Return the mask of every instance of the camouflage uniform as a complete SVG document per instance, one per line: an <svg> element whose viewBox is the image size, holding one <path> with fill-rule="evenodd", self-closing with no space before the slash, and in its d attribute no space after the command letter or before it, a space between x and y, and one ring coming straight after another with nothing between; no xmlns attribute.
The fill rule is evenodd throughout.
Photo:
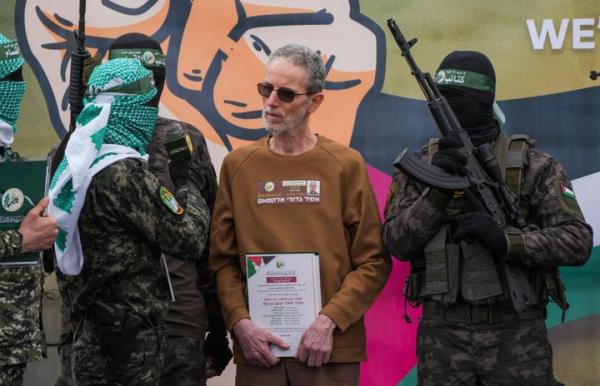
<svg viewBox="0 0 600 386"><path fill-rule="evenodd" d="M451 384L456 385L505 385L514 384L549 385L558 384L552 376L552 352L547 337L543 315L546 310L542 307L532 307L519 316L512 308L504 286L504 294L488 305L470 305L458 294L455 305L444 306L424 294L423 284L413 283L409 284L411 301L425 303L423 318L419 327L417 343L419 385ZM534 230L523 233L507 231L510 257L520 259L530 270L533 283L541 304L547 303L547 289L539 278L543 269L565 265L582 265L589 259L592 243L592 230L586 223L575 199L566 196L564 188L571 188L571 184L562 167L550 156L530 147L526 152L519 198L521 212ZM459 192L451 198L434 189L427 188L398 170L394 175L386 208L383 235L388 250L401 259L411 261L411 279L424 283L427 276L424 254L426 245L444 224L456 224L464 211L464 200ZM422 159L427 159L427 149L420 154Z"/></svg>
<svg viewBox="0 0 600 386"><path fill-rule="evenodd" d="M60 360L60 373L55 386L75 386L72 373L72 360L73 328L70 321L71 307L71 301L66 280L66 276L57 268L55 272L58 290L59 290L61 301L61 307L60 311L61 315L61 331L59 344L57 347Z"/></svg>
<svg viewBox="0 0 600 386"><path fill-rule="evenodd" d="M197 384L201 385L205 383L205 368L203 348L207 322L205 315L207 311L202 296L200 296L197 306L201 309L202 320L196 321L201 327L192 337L180 336L183 334L171 330L167 318L167 331L169 335L165 349L165 362L163 368L162 384L168 384L168 381L176 381L183 386L186 375L188 384ZM56 274L58 286L62 298L61 317L61 343L59 347L59 352L61 359L61 372L57 385L74 386L71 365L71 360L73 332L70 320L71 299L66 289L65 276L57 269ZM156 122L155 129L152 140L147 149L149 156L149 169L158 179L160 183L172 191L176 190L168 170L169 159L164 146L165 138L164 129L174 120L159 117ZM217 180L204 137L195 127L184 122L179 122L186 131L190 133L201 168L205 173L206 182L202 194L206 201L209 208L212 208L217 188ZM201 260L195 263L201 277L199 295L216 297L216 286L211 273L201 274L209 269L206 258L207 247L204 251ZM181 367L184 362L193 368L186 372ZM167 256L168 264L171 268L173 258ZM216 312L221 313L217 303ZM177 287L174 293L177 299Z"/></svg>
<svg viewBox="0 0 600 386"><path fill-rule="evenodd" d="M197 251L204 257L195 263L174 261L174 257L166 256L173 285L175 300L170 306L166 321L168 335L165 350L165 359L162 371L160 385L205 385L204 337L208 326L206 305L200 288L196 271L208 269L206 256L208 251L208 247L203 251ZM152 140L147 149L149 156L149 169L163 185L170 189L174 188L168 168L169 160L165 146L166 127L177 121L159 117L156 123ZM194 147L193 157L197 157L200 169L204 175L205 184L202 193L210 209L212 209L217 188L216 176L204 138L200 132L193 126L184 122L178 122L190 136ZM209 275L209 279L202 282L203 286L214 284L214 280Z"/></svg>
<svg viewBox="0 0 600 386"><path fill-rule="evenodd" d="M21 385L27 361L42 360L42 335L40 327L41 282L42 278L41 265L31 267L0 268L0 385ZM20 253L22 236L16 231L5 231L0 233L0 258L12 257Z"/></svg>
<svg viewBox="0 0 600 386"><path fill-rule="evenodd" d="M21 249L22 237L18 231L14 230L0 232L0 259L7 258L18 255Z"/></svg>
<svg viewBox="0 0 600 386"><path fill-rule="evenodd" d="M206 384L205 360L203 352L204 338L200 338L187 336L169 336L166 343L164 362L161 377L160 385L195 386Z"/></svg>
<svg viewBox="0 0 600 386"><path fill-rule="evenodd" d="M122 385L154 385L158 382L164 346L165 330L164 322L168 309L168 287L160 260L161 251L186 259L198 259L198 251L204 249L210 220L210 215L205 202L193 184L187 184L177 190L178 201L187 205L184 214L174 214L159 198L160 184L148 170L146 162L135 159L125 159L112 164L95 175L88 189L78 223L85 261L80 275L67 277L67 286L72 302L71 322L75 330L73 348L73 373L77 385L99 384ZM96 310L99 299L126 317L121 319L122 334L115 333L116 339L108 339L113 330L101 320Z"/></svg>

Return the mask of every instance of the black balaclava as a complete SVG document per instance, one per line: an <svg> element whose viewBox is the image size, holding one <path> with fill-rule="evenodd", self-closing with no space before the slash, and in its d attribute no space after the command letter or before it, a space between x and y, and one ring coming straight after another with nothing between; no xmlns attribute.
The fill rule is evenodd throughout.
<svg viewBox="0 0 600 386"><path fill-rule="evenodd" d="M146 68L150 69L153 73L157 93L155 97L146 104L157 108L165 81L165 58L160 44L152 38L140 33L129 33L119 37L111 44L109 52L109 59L124 58L138 58Z"/></svg>
<svg viewBox="0 0 600 386"><path fill-rule="evenodd" d="M474 51L454 51L444 58L440 64L436 74L436 81L441 92L448 101L461 125L469 134L474 145L478 146L483 143L493 141L501 131L494 117L493 110L493 105L495 97L495 84L496 80L495 73L492 63L484 54Z"/></svg>

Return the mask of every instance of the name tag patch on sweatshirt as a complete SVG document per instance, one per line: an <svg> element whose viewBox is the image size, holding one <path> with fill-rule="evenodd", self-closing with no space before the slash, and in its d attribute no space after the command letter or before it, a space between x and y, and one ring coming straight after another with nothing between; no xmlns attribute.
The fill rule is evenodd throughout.
<svg viewBox="0 0 600 386"><path fill-rule="evenodd" d="M316 204L320 203L321 184L321 180L288 180L278 181L273 180L269 181L261 181L257 183L257 205L290 204Z"/></svg>

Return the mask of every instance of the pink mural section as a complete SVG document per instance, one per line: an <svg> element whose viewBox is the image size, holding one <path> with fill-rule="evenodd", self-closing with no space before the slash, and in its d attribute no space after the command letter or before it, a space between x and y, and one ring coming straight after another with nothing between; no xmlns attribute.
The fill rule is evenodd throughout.
<svg viewBox="0 0 600 386"><path fill-rule="evenodd" d="M367 345L368 361L361 365L361 386L374 386L397 385L410 371L416 364L415 348L416 344L416 333L421 311L406 305L406 311L412 320L412 323L407 323L404 317L405 309L402 293L405 279L409 272L409 264L393 259L393 268L387 284L377 300L368 312L365 318L367 329ZM391 177L375 168L369 166L368 170L373 188L378 201L382 219L389 185L391 181Z"/></svg>

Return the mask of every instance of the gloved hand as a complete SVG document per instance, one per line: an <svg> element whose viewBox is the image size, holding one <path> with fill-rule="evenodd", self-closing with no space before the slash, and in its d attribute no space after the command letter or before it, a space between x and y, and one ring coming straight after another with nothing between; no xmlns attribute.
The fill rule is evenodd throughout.
<svg viewBox="0 0 600 386"><path fill-rule="evenodd" d="M503 258L507 256L508 252L508 243L504 231L496 222L493 217L486 213L479 211L466 213L458 227L454 235L454 240L471 242L477 240L496 258Z"/></svg>
<svg viewBox="0 0 600 386"><path fill-rule="evenodd" d="M465 207L466 212L454 235L454 240L459 241L472 242L477 239L495 258L505 258L508 253L508 242L504 231L498 224L491 215L487 213L483 204L470 189L465 189L464 193Z"/></svg>
<svg viewBox="0 0 600 386"><path fill-rule="evenodd" d="M190 158L182 160L172 161L169 164L169 169L172 180L176 187L178 188L189 182L201 193L206 183L206 179L201 166L200 162L194 154Z"/></svg>
<svg viewBox="0 0 600 386"><path fill-rule="evenodd" d="M207 372L207 377L221 374L233 356L231 349L229 347L229 342L225 331L221 332L210 332L207 336L204 343L204 352L206 360ZM217 373L211 375L211 371Z"/></svg>
<svg viewBox="0 0 600 386"><path fill-rule="evenodd" d="M439 144L439 150L433 155L431 163L433 165L439 167L452 174L465 176L466 172L465 166L467 162L467 158L457 150L463 146L462 141L456 136L448 136L440 139Z"/></svg>
<svg viewBox="0 0 600 386"><path fill-rule="evenodd" d="M199 158L199 168L204 184L201 193L206 202L208 207L212 210L216 196L217 190L216 174L208 153L205 147L199 145L194 148L195 156Z"/></svg>

